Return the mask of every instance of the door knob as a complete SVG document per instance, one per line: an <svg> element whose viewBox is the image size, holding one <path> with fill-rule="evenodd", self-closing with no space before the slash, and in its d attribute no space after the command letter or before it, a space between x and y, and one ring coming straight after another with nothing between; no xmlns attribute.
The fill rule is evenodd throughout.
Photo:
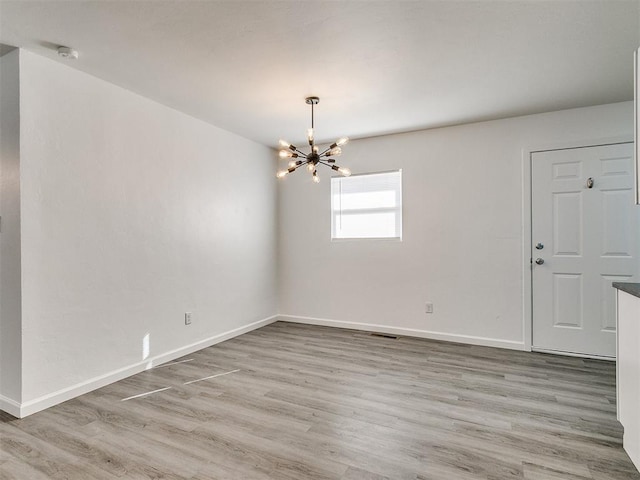
<svg viewBox="0 0 640 480"><path fill-rule="evenodd" d="M544 247L545 246L541 243L537 243L535 246L536 249L539 250L543 249Z"/></svg>
<svg viewBox="0 0 640 480"><path fill-rule="evenodd" d="M541 265L544 264L544 259L540 258L537 258L535 261L535 262L537 265Z"/></svg>

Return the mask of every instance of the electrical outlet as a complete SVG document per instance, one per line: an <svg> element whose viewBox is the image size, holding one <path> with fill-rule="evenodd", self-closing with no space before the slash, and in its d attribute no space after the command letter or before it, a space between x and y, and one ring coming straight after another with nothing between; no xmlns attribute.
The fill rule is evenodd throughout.
<svg viewBox="0 0 640 480"><path fill-rule="evenodd" d="M429 302L425 304L425 313L429 313L427 314L433 313L433 303Z"/></svg>
<svg viewBox="0 0 640 480"><path fill-rule="evenodd" d="M186 312L184 317L185 323L185 325L190 325L192 321L192 313L190 312Z"/></svg>

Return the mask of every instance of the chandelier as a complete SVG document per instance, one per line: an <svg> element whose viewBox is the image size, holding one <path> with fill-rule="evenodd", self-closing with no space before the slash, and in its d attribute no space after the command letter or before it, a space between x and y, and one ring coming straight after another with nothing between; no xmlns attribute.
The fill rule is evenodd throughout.
<svg viewBox="0 0 640 480"><path fill-rule="evenodd" d="M320 179L317 173L316 167L320 164L324 165L340 173L344 176L352 175L349 169L335 165L335 159L330 157L334 157L339 156L342 152L341 147L347 143L349 139L346 137L341 138L332 144L326 149L319 153L319 149L314 143L314 106L319 103L319 97L307 97L305 100L307 104L311 105L311 127L307 131L308 142L311 148L311 152L307 154L301 151L295 146L281 139L279 143L282 148L279 153L280 158L291 158L287 169L279 171L276 176L280 179L293 172L304 165L306 165L309 172L312 172L312 178L315 183L319 183ZM305 160L294 160L298 158L302 158Z"/></svg>

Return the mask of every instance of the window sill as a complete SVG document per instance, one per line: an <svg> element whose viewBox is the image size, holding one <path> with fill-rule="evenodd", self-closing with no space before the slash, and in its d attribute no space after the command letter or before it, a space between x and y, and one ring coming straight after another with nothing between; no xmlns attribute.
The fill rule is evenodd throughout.
<svg viewBox="0 0 640 480"><path fill-rule="evenodd" d="M342 242L367 241L395 242L402 242L402 237L372 237L360 238L356 237L354 238L331 238L331 242L342 243Z"/></svg>

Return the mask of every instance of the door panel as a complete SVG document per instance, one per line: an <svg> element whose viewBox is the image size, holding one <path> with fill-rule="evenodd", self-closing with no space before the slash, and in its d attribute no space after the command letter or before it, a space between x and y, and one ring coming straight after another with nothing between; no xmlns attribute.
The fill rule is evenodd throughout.
<svg viewBox="0 0 640 480"><path fill-rule="evenodd" d="M616 329L616 312L615 289L613 297L610 293L613 289L612 284L614 282L628 282L632 281L632 276L614 275L601 275L601 297L603 298L601 316L602 323L601 326L602 329L611 331L615 333Z"/></svg>
<svg viewBox="0 0 640 480"><path fill-rule="evenodd" d="M554 255L560 255L582 256L582 201L581 192L561 192L559 193L553 193L553 215Z"/></svg>
<svg viewBox="0 0 640 480"><path fill-rule="evenodd" d="M636 278L638 267L638 218L634 213L633 143L532 153L532 230L533 348L600 356L615 356L615 300L612 281L629 281Z"/></svg>
<svg viewBox="0 0 640 480"><path fill-rule="evenodd" d="M554 326L574 328L582 328L582 300L583 294L582 276L578 274L553 274L553 300L554 304L553 315L553 322Z"/></svg>
<svg viewBox="0 0 640 480"><path fill-rule="evenodd" d="M633 200L633 192L629 190L602 190L602 201L603 221L601 225L602 247L601 255L609 257L631 257L631 238L630 223L618 212L624 212L629 209L629 202Z"/></svg>

